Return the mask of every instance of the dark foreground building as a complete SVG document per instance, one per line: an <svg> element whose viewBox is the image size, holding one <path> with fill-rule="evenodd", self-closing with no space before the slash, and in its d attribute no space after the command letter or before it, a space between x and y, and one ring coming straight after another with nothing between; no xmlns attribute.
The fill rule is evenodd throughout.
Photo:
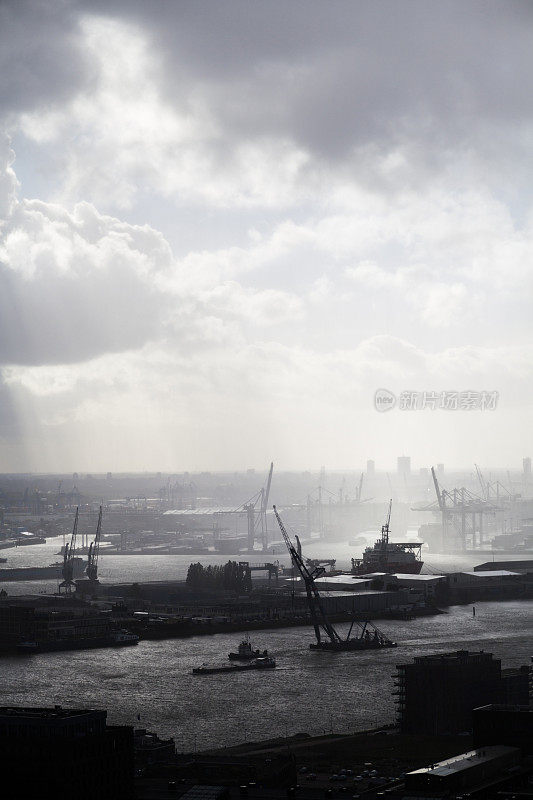
<svg viewBox="0 0 533 800"><path fill-rule="evenodd" d="M476 747L501 744L521 749L523 756L533 757L533 709L528 706L512 705L499 705L495 704L473 709L473 734Z"/></svg>
<svg viewBox="0 0 533 800"><path fill-rule="evenodd" d="M458 651L453 653L444 653L414 658L414 663L397 665L396 688L399 727L402 733L441 735L458 733L472 729L472 710L477 707L504 701L529 705L529 668L501 672L501 660L494 659L491 653Z"/></svg>
<svg viewBox="0 0 533 800"><path fill-rule="evenodd" d="M10 779L9 797L16 799L67 795L78 800L130 800L133 796L133 728L106 726L107 711L65 709L60 706L50 708L0 707L0 770L5 780Z"/></svg>

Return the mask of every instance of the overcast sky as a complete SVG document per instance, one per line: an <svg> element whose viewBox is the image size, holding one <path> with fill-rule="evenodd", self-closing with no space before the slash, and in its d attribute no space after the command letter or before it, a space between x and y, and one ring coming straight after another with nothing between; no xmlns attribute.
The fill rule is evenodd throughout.
<svg viewBox="0 0 533 800"><path fill-rule="evenodd" d="M390 468L401 454L411 455L415 468L436 463L520 467L522 457L532 453L533 317L533 6L529 1L275 0L150 0L1 0L0 11L0 449L3 471L235 469L266 466L272 458L280 468L356 468L373 456L378 467ZM375 410L373 397L379 387L393 391L498 391L495 410Z"/></svg>

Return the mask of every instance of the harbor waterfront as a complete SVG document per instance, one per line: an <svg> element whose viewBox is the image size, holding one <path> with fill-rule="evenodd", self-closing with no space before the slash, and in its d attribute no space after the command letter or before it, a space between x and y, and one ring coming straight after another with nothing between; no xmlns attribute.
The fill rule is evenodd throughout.
<svg viewBox="0 0 533 800"><path fill-rule="evenodd" d="M0 659L2 703L11 704L91 706L97 696L99 706L108 709L113 724L140 724L156 731L161 737L174 737L178 750L185 752L303 733L318 735L331 732L345 733L394 722L393 674L397 663L408 661L416 656L463 649L491 651L507 668L529 664L533 648L532 626L533 600L477 603L475 617L470 606L452 606L444 613L409 621L388 619L380 625L398 647L390 650L330 653L309 650L314 637L311 626L257 630L251 635L254 648L267 649L278 665L266 675L261 671L227 674L192 675L192 670L203 664L228 664L228 653L238 647L239 633L222 633L209 636L140 642L136 647L41 653L37 659L12 656ZM191 560L186 556L114 556L108 560L103 553L99 572L102 583L184 579ZM51 538L44 544L10 552L10 566L50 564L61 542ZM357 550L345 543L315 541L305 548L312 557L335 556L338 566L346 569ZM425 570L441 571L465 570L484 560L476 555L432 555L426 559ZM8 584L8 595L57 591L57 581ZM195 559L204 564L225 562L227 555L208 554ZM240 554L251 563L265 561L265 553ZM339 623L338 630L345 635L349 625ZM66 681L68 674L76 674L76 681ZM274 559L287 566L288 557Z"/></svg>
<svg viewBox="0 0 533 800"><path fill-rule="evenodd" d="M112 724L142 724L164 737L174 737L178 751L186 752L302 733L314 735L355 731L394 721L393 680L395 665L421 655L465 649L492 652L506 668L529 664L533 648L532 624L533 600L523 601L487 602L477 604L474 618L470 606L452 606L447 613L413 621L387 620L386 631L399 644L397 649L356 653L313 652L308 647L314 636L310 627L269 630L253 633L253 645L275 656L278 668L267 675L259 672L194 676L191 669L205 663L227 663L227 654L238 645L239 634L224 634L180 640L142 641L133 648L44 653L37 658L11 657L0 659L2 704L47 706L57 703L77 707L92 707L98 697L98 707L107 708Z"/></svg>
<svg viewBox="0 0 533 800"><path fill-rule="evenodd" d="M181 555L115 555L107 557L103 548L100 552L98 572L101 583L124 583L166 580L185 580L191 560L205 565L212 564L223 565L229 558L248 561L252 564L273 561L285 566L289 565L288 554L272 554L256 551L252 554L243 552L236 555L219 554L214 552L199 556ZM508 557L502 552L495 551L491 557L485 553L453 554L424 554L424 573L449 572L471 569L474 565L488 560L508 558L512 560L520 560L520 553ZM46 544L9 550L6 568L35 566L44 567L59 559L58 553L62 544L61 537L47 539ZM345 542L333 542L316 539L304 547L304 556L316 558L334 557L337 569L350 570L352 557L362 557L363 546L354 547ZM10 595L45 592L50 593L57 591L58 580L34 580L30 582L8 582L4 587Z"/></svg>

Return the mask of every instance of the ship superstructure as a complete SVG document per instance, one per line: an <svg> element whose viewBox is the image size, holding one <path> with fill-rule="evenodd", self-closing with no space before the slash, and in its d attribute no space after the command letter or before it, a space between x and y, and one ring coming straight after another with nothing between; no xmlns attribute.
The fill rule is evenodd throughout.
<svg viewBox="0 0 533 800"><path fill-rule="evenodd" d="M419 574L423 565L421 558L422 543L414 542L390 542L390 521L392 505L392 499L389 504L389 509L386 523L381 527L381 536L372 547L368 547L364 550L362 559L352 559L352 574L360 575L378 572L392 573Z"/></svg>

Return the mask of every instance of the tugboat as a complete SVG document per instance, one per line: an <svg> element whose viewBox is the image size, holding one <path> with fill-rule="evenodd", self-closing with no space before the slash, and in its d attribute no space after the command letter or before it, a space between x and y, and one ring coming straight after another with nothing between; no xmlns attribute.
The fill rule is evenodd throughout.
<svg viewBox="0 0 533 800"><path fill-rule="evenodd" d="M409 542L393 543L389 541L392 499L389 505L387 521L381 528L381 538L376 541L373 547L368 547L364 550L362 559L351 559L352 565L351 574L356 575L363 575L375 572L414 574L420 574L423 564L421 557L422 543Z"/></svg>
<svg viewBox="0 0 533 800"><path fill-rule="evenodd" d="M130 646L138 644L139 640L139 636L138 635L123 629L115 631L111 634L112 641L115 646Z"/></svg>
<svg viewBox="0 0 533 800"><path fill-rule="evenodd" d="M261 652L257 649L253 650L248 635L241 642L238 647L237 652L230 652L227 657L232 660L250 661L262 657L268 657L267 649Z"/></svg>
<svg viewBox="0 0 533 800"><path fill-rule="evenodd" d="M257 657L252 660L242 664L232 664L216 666L203 665L192 670L192 674L202 674L231 673L241 671L247 671L268 669L272 669L276 667L276 662L274 658L266 656L267 657Z"/></svg>

